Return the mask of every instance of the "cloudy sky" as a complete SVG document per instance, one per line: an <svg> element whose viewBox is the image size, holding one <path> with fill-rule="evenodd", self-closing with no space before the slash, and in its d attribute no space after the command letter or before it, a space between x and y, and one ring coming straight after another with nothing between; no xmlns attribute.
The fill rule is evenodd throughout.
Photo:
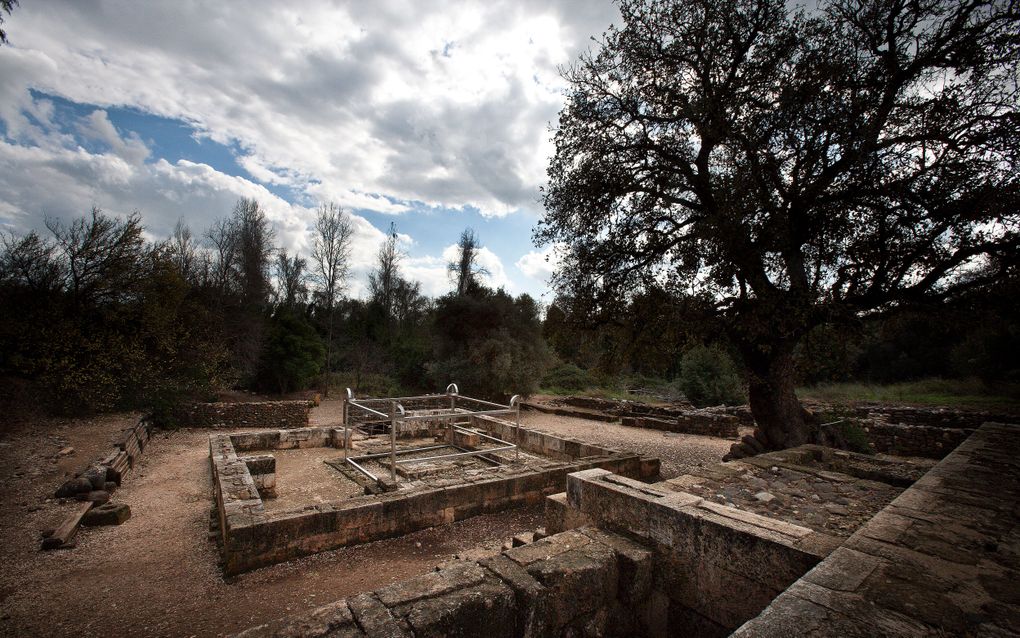
<svg viewBox="0 0 1020 638"><path fill-rule="evenodd" d="M159 2L87 0L27 0L3 21L11 44L0 47L0 230L41 229L46 216L69 220L96 205L118 216L139 210L151 238L164 238L181 218L198 234L230 211L239 196L256 197L270 213L283 248L308 253L315 205L336 200L356 215L354 295L363 293L366 274L391 222L395 222L406 253L403 270L433 296L450 290L444 265L460 232L469 225L480 236L490 284L539 296L546 292L548 250L532 246L531 230L541 213L539 193L551 147L549 128L561 107L564 86L557 69L572 62L619 14L609 0L434 2Z"/></svg>

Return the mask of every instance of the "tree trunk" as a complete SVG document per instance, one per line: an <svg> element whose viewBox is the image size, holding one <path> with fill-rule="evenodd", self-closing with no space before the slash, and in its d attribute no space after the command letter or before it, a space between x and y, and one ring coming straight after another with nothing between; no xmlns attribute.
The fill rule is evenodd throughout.
<svg viewBox="0 0 1020 638"><path fill-rule="evenodd" d="M817 423L811 414L802 407L795 393L793 346L786 344L763 351L757 348L752 353L744 353L749 370L749 405L759 431L758 439L770 449L782 449L817 441Z"/></svg>

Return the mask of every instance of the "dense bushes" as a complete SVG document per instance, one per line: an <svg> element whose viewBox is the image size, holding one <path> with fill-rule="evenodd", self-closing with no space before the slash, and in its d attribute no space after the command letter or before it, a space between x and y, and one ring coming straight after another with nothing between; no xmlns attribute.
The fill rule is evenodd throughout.
<svg viewBox="0 0 1020 638"><path fill-rule="evenodd" d="M740 379L732 360L726 352L717 346L697 346L687 351L683 356L678 383L680 389L689 401L699 407L723 404L742 404L744 400Z"/></svg>
<svg viewBox="0 0 1020 638"><path fill-rule="evenodd" d="M260 384L263 389L274 392L285 393L306 387L320 371L325 353L324 345L313 327L302 317L297 315L291 310L285 308L279 310L270 320L268 333L263 353L259 376Z"/></svg>
<svg viewBox="0 0 1020 638"><path fill-rule="evenodd" d="M466 393L489 398L505 398L513 394L530 394L536 391L550 361L550 355L542 338L537 304L528 296L523 294L515 299L503 290L494 291L476 286L466 295L449 295L437 301L432 330L434 346L433 359L428 368L435 388L440 388L455 380Z"/></svg>
<svg viewBox="0 0 1020 638"><path fill-rule="evenodd" d="M583 390L590 387L596 383L593 377L586 371L571 363L567 363L558 365L550 370L542 380L542 387L555 390L565 390L572 391Z"/></svg>

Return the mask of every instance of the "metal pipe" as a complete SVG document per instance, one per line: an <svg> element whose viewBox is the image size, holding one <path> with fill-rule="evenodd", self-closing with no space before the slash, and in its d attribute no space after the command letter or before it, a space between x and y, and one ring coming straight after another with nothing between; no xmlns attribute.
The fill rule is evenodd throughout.
<svg viewBox="0 0 1020 638"><path fill-rule="evenodd" d="M488 439L496 442L502 444L510 444L510 442L503 440L493 436L458 426L457 429L464 433L475 434L482 438Z"/></svg>
<svg viewBox="0 0 1020 638"><path fill-rule="evenodd" d="M391 478L394 483L396 482L396 435L398 424L397 405L398 407L397 401L391 401L390 412L392 416L391 427L391 439L390 462Z"/></svg>
<svg viewBox="0 0 1020 638"><path fill-rule="evenodd" d="M388 415L368 407L364 406L353 400L349 400L349 404L354 406L365 411L370 412L374 414L384 418L388 418Z"/></svg>
<svg viewBox="0 0 1020 638"><path fill-rule="evenodd" d="M492 406L499 407L506 409L511 409L512 406L479 399L471 397L465 396L458 397L463 401L480 403L481 404Z"/></svg>
<svg viewBox="0 0 1020 638"><path fill-rule="evenodd" d="M519 395L514 395L510 400L510 406L515 408L515 445L516 449L515 456L515 462L519 461L520 430L520 399Z"/></svg>
<svg viewBox="0 0 1020 638"><path fill-rule="evenodd" d="M397 455L411 454L423 451L453 447L457 447L446 444L416 448L409 448L397 451ZM382 453L376 453L351 457L352 459L360 461L390 456L390 452L384 452Z"/></svg>
<svg viewBox="0 0 1020 638"><path fill-rule="evenodd" d="M422 415L410 414L404 417L404 420L414 421L431 420L436 420L442 418L479 416L494 415L511 415L515 412L510 408L504 408L496 410L470 411L456 412L448 412L441 414Z"/></svg>
<svg viewBox="0 0 1020 638"><path fill-rule="evenodd" d="M346 461L348 457L349 438L348 429L348 421L349 423L348 411L349 407L347 398L343 398L342 416L343 422L343 439L342 443L343 451L343 457ZM346 391L350 394L350 388Z"/></svg>
<svg viewBox="0 0 1020 638"><path fill-rule="evenodd" d="M450 458L466 456L477 456L507 450L513 449L517 446L511 444L503 447L493 448L483 450L471 451L426 457L415 459L406 459L397 462L403 464L410 464Z"/></svg>
<svg viewBox="0 0 1020 638"><path fill-rule="evenodd" d="M348 457L347 462L361 472L370 479L376 483L379 479L373 474L361 466L352 459Z"/></svg>

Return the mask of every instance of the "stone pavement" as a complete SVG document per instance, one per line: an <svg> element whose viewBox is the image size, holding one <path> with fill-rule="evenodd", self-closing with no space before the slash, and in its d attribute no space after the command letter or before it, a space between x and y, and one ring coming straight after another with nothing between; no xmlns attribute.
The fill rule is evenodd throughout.
<svg viewBox="0 0 1020 638"><path fill-rule="evenodd" d="M1020 634L1020 427L987 422L946 458L856 532L845 543L774 600L760 615L743 625L733 635L745 638L764 636L876 636L978 635L999 636Z"/></svg>

